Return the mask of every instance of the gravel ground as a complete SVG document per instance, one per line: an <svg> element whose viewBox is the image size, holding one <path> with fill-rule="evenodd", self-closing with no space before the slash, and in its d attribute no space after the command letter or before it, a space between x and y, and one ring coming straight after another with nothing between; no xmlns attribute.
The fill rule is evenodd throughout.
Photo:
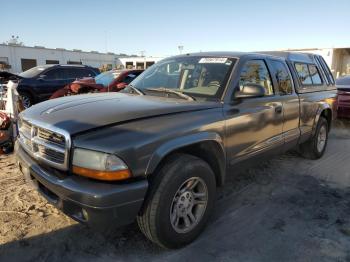
<svg viewBox="0 0 350 262"><path fill-rule="evenodd" d="M105 233L95 232L75 222L48 204L37 192L26 185L15 164L14 155L0 156L0 261L123 261L127 260L140 261L148 260L157 261L206 261L210 260L227 261L350 261L350 122L338 121L331 134L327 151L322 160L316 161L306 160L293 153L289 153L229 178L224 188L220 189L215 212L207 228L196 242L180 250L163 250L150 243L139 231L136 224Z"/></svg>

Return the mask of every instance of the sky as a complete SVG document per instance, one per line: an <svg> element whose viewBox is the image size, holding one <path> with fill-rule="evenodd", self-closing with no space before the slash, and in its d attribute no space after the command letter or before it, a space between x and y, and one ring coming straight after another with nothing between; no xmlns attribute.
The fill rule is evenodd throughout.
<svg viewBox="0 0 350 262"><path fill-rule="evenodd" d="M163 56L179 54L178 46L183 45L183 52L214 51L245 51L276 50L292 48L312 48L341 47L350 46L350 0L240 0L134 0L130 1L106 0L61 0L57 1L49 0L0 0L0 5L2 12L0 24L0 43L7 41L13 35L18 36L25 45L32 46L37 45L53 48L80 49L86 51L92 51L122 53L140 55L142 50L146 56Z"/></svg>

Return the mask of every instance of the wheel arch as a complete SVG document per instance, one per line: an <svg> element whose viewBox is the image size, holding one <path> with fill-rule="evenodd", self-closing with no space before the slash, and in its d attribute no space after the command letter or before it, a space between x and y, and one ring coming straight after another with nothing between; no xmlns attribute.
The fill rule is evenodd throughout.
<svg viewBox="0 0 350 262"><path fill-rule="evenodd" d="M322 104L319 108L317 112L313 128L313 134L315 134L317 126L318 120L319 122L320 117L324 117L327 121L328 125L328 130L330 130L332 125L333 117L333 112L329 104Z"/></svg>
<svg viewBox="0 0 350 262"><path fill-rule="evenodd" d="M160 146L153 154L146 168L146 176L149 177L153 175L166 161L170 157L175 154L182 153L189 154L200 158L209 164L215 174L217 185L220 186L224 184L226 171L226 155L221 137L217 133L203 132L204 133L194 134L168 141Z"/></svg>
<svg viewBox="0 0 350 262"><path fill-rule="evenodd" d="M30 96L34 103L36 102L36 97L30 87L25 85L26 86L19 86L21 87L17 89L17 90L20 95L25 94L31 95Z"/></svg>

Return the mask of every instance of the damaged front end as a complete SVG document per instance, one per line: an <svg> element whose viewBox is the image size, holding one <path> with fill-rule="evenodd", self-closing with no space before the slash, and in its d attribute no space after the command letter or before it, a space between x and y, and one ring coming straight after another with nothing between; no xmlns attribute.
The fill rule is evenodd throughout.
<svg viewBox="0 0 350 262"><path fill-rule="evenodd" d="M13 151L13 138L12 125L10 117L5 113L4 112L0 112L0 154L7 154Z"/></svg>

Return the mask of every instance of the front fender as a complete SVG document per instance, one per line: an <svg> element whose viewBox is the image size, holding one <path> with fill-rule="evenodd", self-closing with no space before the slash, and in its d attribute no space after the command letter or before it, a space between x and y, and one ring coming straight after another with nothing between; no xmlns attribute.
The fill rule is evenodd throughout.
<svg viewBox="0 0 350 262"><path fill-rule="evenodd" d="M176 138L166 142L159 146L156 150L152 155L148 163L145 174L149 175L153 173L159 164L168 154L184 147L196 144L202 142L212 141L217 143L220 147L220 148L225 159L224 147L222 139L220 135L214 132L201 132Z"/></svg>

